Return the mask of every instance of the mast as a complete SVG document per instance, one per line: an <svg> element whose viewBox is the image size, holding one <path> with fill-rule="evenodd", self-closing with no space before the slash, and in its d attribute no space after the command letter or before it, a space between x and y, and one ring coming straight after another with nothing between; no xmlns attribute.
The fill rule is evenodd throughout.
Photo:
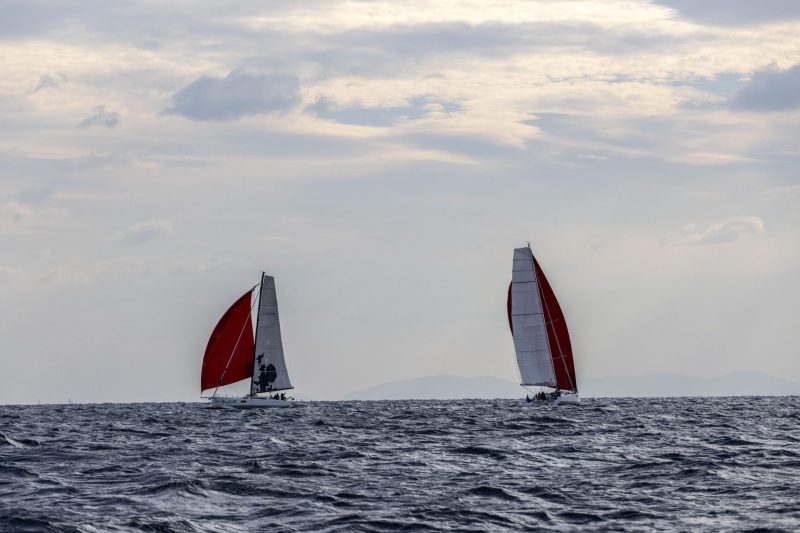
<svg viewBox="0 0 800 533"><path fill-rule="evenodd" d="M256 364L255 363L256 350L258 345L258 327L260 312L256 315L255 334L255 340L253 348L253 358L251 364L252 365ZM256 378L255 371L251 377L251 383L249 391L248 396L255 396L255 382ZM259 290L258 299L259 307L260 309L261 296L263 292L263 284L265 272L263 270L261 278L259 285Z"/></svg>

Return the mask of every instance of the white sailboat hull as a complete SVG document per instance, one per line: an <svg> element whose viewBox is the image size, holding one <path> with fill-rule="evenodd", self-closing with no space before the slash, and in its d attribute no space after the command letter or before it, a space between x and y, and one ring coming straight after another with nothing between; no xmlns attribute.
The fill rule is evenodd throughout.
<svg viewBox="0 0 800 533"><path fill-rule="evenodd" d="M290 408L293 402L290 400L279 400L268 398L246 396L241 398L233 397L212 397L209 407L214 408L245 409L274 408Z"/></svg>
<svg viewBox="0 0 800 533"><path fill-rule="evenodd" d="M577 405L581 404L579 395L576 393L561 393L561 395L553 399L549 398L544 400L532 398L529 402L530 405L546 405L554 407L561 405Z"/></svg>
<svg viewBox="0 0 800 533"><path fill-rule="evenodd" d="M552 402L552 406L567 405L576 405L580 404L580 398L577 393L571 394L562 394Z"/></svg>

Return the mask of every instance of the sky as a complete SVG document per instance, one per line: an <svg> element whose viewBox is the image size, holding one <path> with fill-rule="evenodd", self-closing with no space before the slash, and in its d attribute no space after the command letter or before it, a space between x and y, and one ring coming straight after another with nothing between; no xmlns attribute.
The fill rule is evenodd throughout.
<svg viewBox="0 0 800 533"><path fill-rule="evenodd" d="M672 372L702 377L753 370L800 381L800 17L800 3L793 0L378 1L141 2L4 0L0 7L0 403L197 400L202 353L218 317L265 272L275 275L287 362L298 395L330 400L383 382L440 374L518 379L504 306L514 248L530 243L560 300L572 334L578 378Z"/></svg>

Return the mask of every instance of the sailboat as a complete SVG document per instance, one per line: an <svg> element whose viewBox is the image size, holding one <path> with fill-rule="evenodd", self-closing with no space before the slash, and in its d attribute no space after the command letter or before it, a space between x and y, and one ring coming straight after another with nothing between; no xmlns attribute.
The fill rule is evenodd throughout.
<svg viewBox="0 0 800 533"><path fill-rule="evenodd" d="M525 397L530 402L542 402L554 405L580 403L569 334L564 315L553 291L542 269L529 246L514 249L512 280L508 290L507 309L509 324L513 338L522 387L541 387L533 398Z"/></svg>
<svg viewBox="0 0 800 533"><path fill-rule="evenodd" d="M285 361L280 329L276 291L274 278L262 272L261 281L234 302L218 322L209 339L203 359L201 375L201 392L214 388L214 393L210 397L210 407L225 407L246 409L267 407L286 408L292 404L281 391L292 389ZM243 397L225 397L218 395L219 387L250 379L250 393ZM257 306L255 329L252 320L252 310Z"/></svg>

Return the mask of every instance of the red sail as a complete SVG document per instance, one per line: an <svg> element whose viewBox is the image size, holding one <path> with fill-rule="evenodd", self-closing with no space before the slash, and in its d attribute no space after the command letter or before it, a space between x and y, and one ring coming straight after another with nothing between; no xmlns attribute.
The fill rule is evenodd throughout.
<svg viewBox="0 0 800 533"><path fill-rule="evenodd" d="M513 282L509 284L507 299L507 314L509 325L511 331L512 337L513 335L512 309L512 290Z"/></svg>
<svg viewBox="0 0 800 533"><path fill-rule="evenodd" d="M254 343L251 313L251 290L238 299L224 314L214 329L208 342L203 361L201 376L201 391L216 387L233 383L252 377L254 365Z"/></svg>
<svg viewBox="0 0 800 533"><path fill-rule="evenodd" d="M558 387L562 390L577 392L577 387L572 350L566 320L553 291L538 262L534 260L536 275L539 286L549 344L553 360L553 364Z"/></svg>

